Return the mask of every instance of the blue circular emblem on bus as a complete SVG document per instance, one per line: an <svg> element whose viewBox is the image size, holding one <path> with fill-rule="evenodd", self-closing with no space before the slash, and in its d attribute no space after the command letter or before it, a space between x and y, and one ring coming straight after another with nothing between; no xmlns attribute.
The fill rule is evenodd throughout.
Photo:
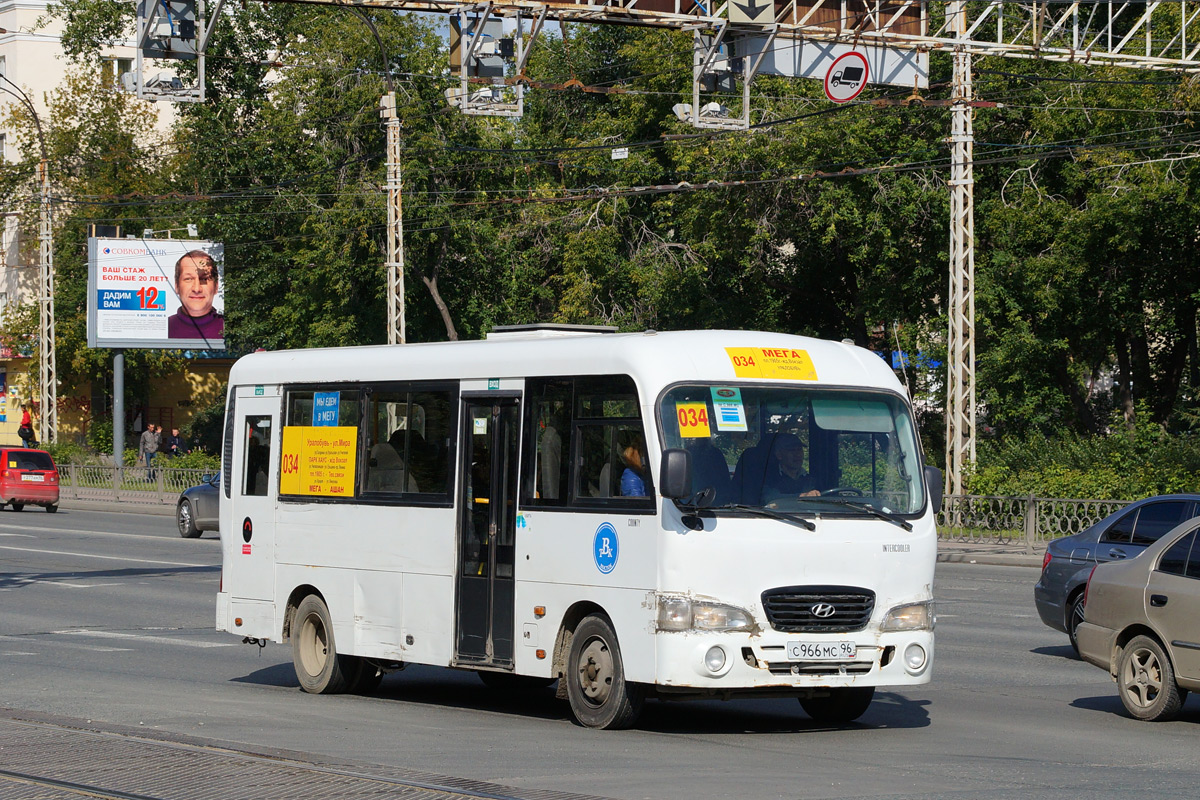
<svg viewBox="0 0 1200 800"><path fill-rule="evenodd" d="M610 523L605 522L598 527L595 535L593 549L594 560L599 571L603 574L609 574L614 570L619 556L619 544L617 532Z"/></svg>

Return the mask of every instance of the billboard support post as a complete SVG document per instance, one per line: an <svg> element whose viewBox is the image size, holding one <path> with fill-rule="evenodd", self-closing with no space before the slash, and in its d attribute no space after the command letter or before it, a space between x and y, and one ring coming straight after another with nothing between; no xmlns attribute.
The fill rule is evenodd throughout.
<svg viewBox="0 0 1200 800"><path fill-rule="evenodd" d="M118 468L123 467L124 440L124 349L115 349L113 364L113 447L114 465Z"/></svg>

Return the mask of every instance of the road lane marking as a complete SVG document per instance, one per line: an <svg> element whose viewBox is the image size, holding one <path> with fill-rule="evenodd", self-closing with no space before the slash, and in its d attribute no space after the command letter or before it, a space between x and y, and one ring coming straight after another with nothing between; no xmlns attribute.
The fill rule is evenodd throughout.
<svg viewBox="0 0 1200 800"><path fill-rule="evenodd" d="M17 533L0 533L0 536L16 537L27 538L35 538L33 534Z"/></svg>
<svg viewBox="0 0 1200 800"><path fill-rule="evenodd" d="M109 638L141 641L181 646L203 648L234 647L237 643L231 642L214 642L194 641L163 637L107 631L80 629L52 631L50 633L57 635L75 635L99 638Z"/></svg>
<svg viewBox="0 0 1200 800"><path fill-rule="evenodd" d="M158 541L165 539L173 539L177 537L173 518L162 517L171 524L164 526L164 532L160 534L141 534L116 531L101 531L93 529L84 529L49 527L0 523L0 530L6 530L27 531L32 529L44 533L59 533L76 534L96 538L142 539ZM0 536L9 535L22 535L36 538L31 534L8 534L0 533ZM216 542L220 539L201 539L197 541L209 541Z"/></svg>
<svg viewBox="0 0 1200 800"><path fill-rule="evenodd" d="M210 564L166 561L101 555L86 553L80 553L8 546L0 545L0 550L67 556L145 564L149 564L186 567L213 567L217 565Z"/></svg>

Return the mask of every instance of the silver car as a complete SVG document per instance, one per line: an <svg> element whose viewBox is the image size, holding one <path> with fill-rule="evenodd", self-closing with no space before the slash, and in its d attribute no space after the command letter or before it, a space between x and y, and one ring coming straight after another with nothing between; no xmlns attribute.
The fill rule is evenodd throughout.
<svg viewBox="0 0 1200 800"><path fill-rule="evenodd" d="M1034 589L1035 604L1042 620L1046 625L1066 633L1072 646L1077 650L1076 629L1083 616L1083 602L1084 587L1093 567L1097 564L1138 557L1145 549L1185 520L1200 515L1200 495L1179 494L1151 497L1130 504L1078 534L1057 539L1049 543L1045 556L1042 573Z"/></svg>
<svg viewBox="0 0 1200 800"><path fill-rule="evenodd" d="M1168 720L1177 715L1189 691L1200 689L1200 520L1192 519L1176 527L1137 558L1097 565L1087 583L1084 620L1077 627L1076 638L1082 659L1107 670L1117 682L1120 699L1128 712L1138 720Z"/></svg>
<svg viewBox="0 0 1200 800"><path fill-rule="evenodd" d="M188 488L182 492L177 503L177 525L180 536L184 538L197 538L205 530L218 530L219 504L221 477L219 471L216 475L206 476L201 484Z"/></svg>

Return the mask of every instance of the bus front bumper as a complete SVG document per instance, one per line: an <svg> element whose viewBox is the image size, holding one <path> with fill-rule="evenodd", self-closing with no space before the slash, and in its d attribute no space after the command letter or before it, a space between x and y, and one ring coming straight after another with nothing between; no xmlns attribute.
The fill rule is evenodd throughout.
<svg viewBox="0 0 1200 800"><path fill-rule="evenodd" d="M799 634L767 641L742 634L660 632L656 638L657 663L656 688L665 693L721 695L770 694L806 694L809 689L857 686L898 686L926 684L930 680L934 651L934 634L930 630L881 633L865 631L837 636ZM837 650L852 641L855 651L852 657L839 656Z"/></svg>

